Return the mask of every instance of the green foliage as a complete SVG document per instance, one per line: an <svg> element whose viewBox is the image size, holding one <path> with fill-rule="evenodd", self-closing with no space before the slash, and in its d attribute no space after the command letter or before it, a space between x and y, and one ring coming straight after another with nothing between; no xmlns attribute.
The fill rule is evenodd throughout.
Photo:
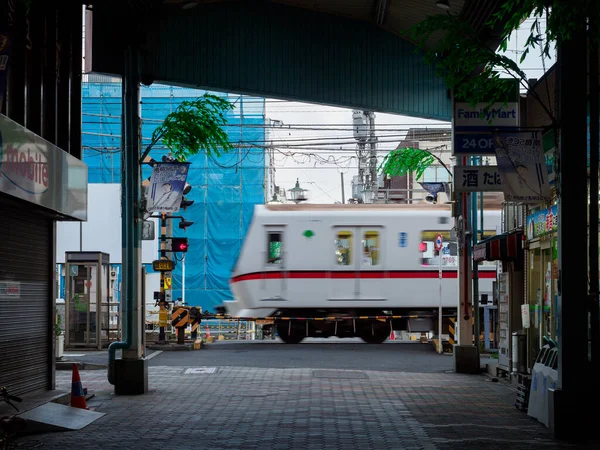
<svg viewBox="0 0 600 450"><path fill-rule="evenodd" d="M55 335L58 336L62 335L63 333L62 326L61 328L62 320L62 316L61 314L57 314L57 316L55 326Z"/></svg>
<svg viewBox="0 0 600 450"><path fill-rule="evenodd" d="M510 83L502 82L500 69L503 69L517 78L526 82L526 75L513 60L506 56L492 51L485 43L471 25L457 17L449 15L436 15L428 17L410 30L410 36L424 52L424 60L435 67L437 75L443 78L449 88L453 90L455 97L469 101L473 106L477 103L505 103L513 87ZM427 45L441 30L445 35L431 47Z"/></svg>
<svg viewBox="0 0 600 450"><path fill-rule="evenodd" d="M218 156L221 152L228 152L233 148L226 133L222 127L228 123L224 114L233 109L234 105L222 98L210 94L206 94L193 101L183 101L176 110L168 115L160 126L155 129L149 149L162 139L164 144L171 152L174 158L179 161L185 161L189 156L204 152L208 154L214 153Z"/></svg>
<svg viewBox="0 0 600 450"><path fill-rule="evenodd" d="M412 172L416 172L416 179L420 178L428 167L434 162L435 158L431 153L425 150L417 149L409 147L405 147L394 150L387 154L380 165L378 170L389 176L402 176Z"/></svg>
<svg viewBox="0 0 600 450"><path fill-rule="evenodd" d="M499 33L500 42L498 50L489 47L481 37L481 33L458 16L440 14L431 16L410 29L407 37L415 42L423 53L425 60L434 66L438 75L443 78L449 88L453 90L455 96L474 105L478 103L487 103L487 109L494 103L505 103L510 91L510 85L502 81L502 70L510 76L518 80L522 87L529 90L526 74L519 68L517 63L505 55L511 33L519 27L526 18L533 18L530 33L523 46L520 62L524 60L531 50L538 48L543 56L549 57L554 44L573 38L575 32L584 30L586 16L598 17L597 0L572 0L568 1L548 0L503 0L498 9L485 25L495 33ZM555 117L547 106L534 92L530 91L552 119L556 122ZM598 21L592 22L590 35L594 40L598 38ZM547 14L547 26L542 29L541 22Z"/></svg>

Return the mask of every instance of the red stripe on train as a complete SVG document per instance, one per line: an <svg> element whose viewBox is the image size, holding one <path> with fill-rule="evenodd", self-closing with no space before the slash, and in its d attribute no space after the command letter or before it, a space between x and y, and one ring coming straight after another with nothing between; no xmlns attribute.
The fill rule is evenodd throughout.
<svg viewBox="0 0 600 450"><path fill-rule="evenodd" d="M367 279L437 279L439 275L438 271L410 271L365 271L361 272L347 271L317 271L257 272L240 275L232 278L229 282L233 283L243 281L269 279L352 279L356 278ZM496 273L493 271L479 271L479 278L484 279L496 279ZM455 270L447 270L442 272L444 279L457 279L459 273Z"/></svg>

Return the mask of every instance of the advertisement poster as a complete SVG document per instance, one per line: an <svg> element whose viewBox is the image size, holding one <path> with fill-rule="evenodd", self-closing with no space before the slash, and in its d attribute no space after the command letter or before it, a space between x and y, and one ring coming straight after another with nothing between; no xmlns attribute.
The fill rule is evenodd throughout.
<svg viewBox="0 0 600 450"><path fill-rule="evenodd" d="M551 198L551 191L548 179L548 174L545 157L542 147L542 140L539 132L509 132L496 134L494 138L496 149L496 155L498 167L502 181L502 186L506 201L512 202L535 203L549 202Z"/></svg>
<svg viewBox="0 0 600 450"><path fill-rule="evenodd" d="M153 167L149 188L147 192L147 212L174 212L179 211L185 185L188 173L189 163L170 163L156 163Z"/></svg>
<svg viewBox="0 0 600 450"><path fill-rule="evenodd" d="M558 206L555 205L547 209L542 210L527 216L526 222L527 226L526 235L527 239L529 240L557 232L558 228Z"/></svg>

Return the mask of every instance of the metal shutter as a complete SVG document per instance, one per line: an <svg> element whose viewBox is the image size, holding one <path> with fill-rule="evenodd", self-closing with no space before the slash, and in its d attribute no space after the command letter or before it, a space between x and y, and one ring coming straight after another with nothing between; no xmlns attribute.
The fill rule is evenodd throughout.
<svg viewBox="0 0 600 450"><path fill-rule="evenodd" d="M53 300L50 293L51 285L51 273L53 266L51 250L53 242L52 223L47 216L19 207L3 204L0 222L0 386L5 386L16 395L41 389L49 389L51 385L51 367L53 356L50 315Z"/></svg>

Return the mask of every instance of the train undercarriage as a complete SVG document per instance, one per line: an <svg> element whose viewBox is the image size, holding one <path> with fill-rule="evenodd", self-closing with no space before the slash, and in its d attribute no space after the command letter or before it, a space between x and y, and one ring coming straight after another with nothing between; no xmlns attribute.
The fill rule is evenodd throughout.
<svg viewBox="0 0 600 450"><path fill-rule="evenodd" d="M368 308L370 309L348 309L344 310L322 309L286 309L278 310L273 316L282 318L274 324L278 336L287 344L297 344L308 337L318 337L325 338L336 336L341 338L358 337L368 344L379 344L387 340L392 331L425 332L433 332L437 334L438 326L438 309L403 309L385 310ZM443 313L444 319L443 326L447 323L447 316L457 309L444 308Z"/></svg>

